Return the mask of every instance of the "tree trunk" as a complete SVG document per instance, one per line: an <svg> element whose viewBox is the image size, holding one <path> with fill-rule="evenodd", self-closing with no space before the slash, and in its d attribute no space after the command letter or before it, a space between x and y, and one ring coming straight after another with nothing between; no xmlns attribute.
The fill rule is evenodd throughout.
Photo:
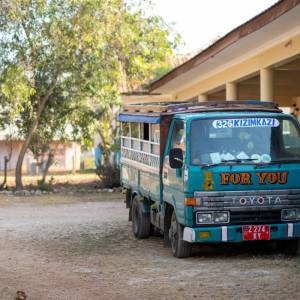
<svg viewBox="0 0 300 300"><path fill-rule="evenodd" d="M102 133L100 129L99 132L98 130L101 140L99 146L101 150L101 154L103 157L103 166L107 166L110 165L110 157L111 151L110 146L106 140L105 139L103 132Z"/></svg>
<svg viewBox="0 0 300 300"><path fill-rule="evenodd" d="M49 169L53 163L54 161L54 152L50 151L46 162L45 169L44 167L41 181L42 186L45 183L47 174L48 174Z"/></svg>
<svg viewBox="0 0 300 300"><path fill-rule="evenodd" d="M103 158L103 166L105 166L105 167L110 165L110 157L111 151L109 151L109 149L102 148Z"/></svg>
<svg viewBox="0 0 300 300"><path fill-rule="evenodd" d="M23 188L22 179L22 168L24 157L29 146L31 142L33 136L37 128L40 118L41 115L45 107L47 102L53 91L55 87L57 79L55 79L55 80L45 95L41 100L37 110L36 117L31 126L23 144L21 148L21 150L19 154L16 167L15 174L16 189L19 190Z"/></svg>
<svg viewBox="0 0 300 300"><path fill-rule="evenodd" d="M8 163L10 160L6 155L4 158L4 178L2 184L0 186L0 190L2 190L6 188L7 188L7 169Z"/></svg>
<svg viewBox="0 0 300 300"><path fill-rule="evenodd" d="M0 186L0 190L7 188L7 173L8 163L10 162L12 155L13 148L12 135L10 135L9 144L9 152L8 156L5 156L4 159L4 178L2 184Z"/></svg>
<svg viewBox="0 0 300 300"><path fill-rule="evenodd" d="M36 118L33 123L28 133L24 143L23 144L20 151L17 162L15 174L16 184L16 189L20 190L21 189L23 188L22 179L22 168L24 157L29 146L31 142L33 135L36 130L40 118L40 114L37 114Z"/></svg>

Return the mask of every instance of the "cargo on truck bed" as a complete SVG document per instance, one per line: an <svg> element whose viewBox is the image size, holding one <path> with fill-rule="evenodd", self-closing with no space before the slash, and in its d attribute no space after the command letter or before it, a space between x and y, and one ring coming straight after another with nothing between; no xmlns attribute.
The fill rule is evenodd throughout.
<svg viewBox="0 0 300 300"><path fill-rule="evenodd" d="M300 232L300 137L299 123L293 116L284 114L275 103L251 101L197 102L168 102L127 105L119 115L122 130L121 145L121 178L126 194L126 204L129 209L129 219L133 224L133 233L138 238L147 238L154 229L163 233L165 242L171 245L175 257L189 257L192 243L209 243L238 242L258 240L275 240L284 251L291 252L297 251Z"/></svg>

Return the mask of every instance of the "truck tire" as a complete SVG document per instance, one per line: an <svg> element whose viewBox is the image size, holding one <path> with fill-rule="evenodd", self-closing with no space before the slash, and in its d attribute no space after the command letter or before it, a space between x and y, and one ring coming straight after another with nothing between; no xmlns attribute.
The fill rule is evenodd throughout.
<svg viewBox="0 0 300 300"><path fill-rule="evenodd" d="M174 211L173 211L171 219L171 224L169 230L169 238L173 255L178 258L186 258L190 256L191 250L191 244L183 240L183 226L177 222L176 215Z"/></svg>
<svg viewBox="0 0 300 300"><path fill-rule="evenodd" d="M135 196L133 200L131 209L132 219L132 230L135 237L139 239L146 238L150 236L150 231L151 227L150 220L150 213L143 213L141 204L139 196Z"/></svg>
<svg viewBox="0 0 300 300"><path fill-rule="evenodd" d="M298 253L299 249L299 239L292 239L290 240L280 240L276 242L277 249L282 253L286 254L287 255L295 255Z"/></svg>

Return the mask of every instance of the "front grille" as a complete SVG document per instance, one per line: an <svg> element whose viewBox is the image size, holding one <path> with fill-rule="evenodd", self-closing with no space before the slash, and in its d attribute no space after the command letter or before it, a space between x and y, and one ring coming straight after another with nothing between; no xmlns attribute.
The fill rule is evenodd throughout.
<svg viewBox="0 0 300 300"><path fill-rule="evenodd" d="M202 209L211 209L226 210L253 209L254 207L267 208L278 209L289 208L293 208L300 207L300 189L295 189L291 190L280 190L236 191L203 192L195 192L194 197L198 199L201 204L199 208Z"/></svg>
<svg viewBox="0 0 300 300"><path fill-rule="evenodd" d="M227 225L225 226L232 225L245 225L266 224L275 224L282 223L281 218L281 210L271 210L269 211L231 211L230 214L230 220L229 224L214 224L204 225L207 226L207 227L218 226ZM195 226L203 226L203 225L197 224L196 221L196 213L194 213L194 222ZM294 221L290 221L288 222L292 222Z"/></svg>
<svg viewBox="0 0 300 300"><path fill-rule="evenodd" d="M230 224L234 225L255 224L268 224L281 223L281 210L271 210L267 211L235 211L231 212L230 217Z"/></svg>
<svg viewBox="0 0 300 300"><path fill-rule="evenodd" d="M230 211L230 225L270 224L281 223L281 210L289 208L300 208L300 189L283 189L281 190L261 190L239 191L223 191L195 192L193 196L199 200L199 205L194 207L193 211L194 213L194 224L196 224L195 217L197 211ZM227 224L217 224L220 225L229 225ZM204 225L207 226L216 226L214 225Z"/></svg>

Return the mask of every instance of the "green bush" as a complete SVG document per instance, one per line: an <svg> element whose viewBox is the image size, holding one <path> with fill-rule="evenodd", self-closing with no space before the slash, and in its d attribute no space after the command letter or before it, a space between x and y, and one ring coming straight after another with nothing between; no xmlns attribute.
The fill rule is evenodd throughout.
<svg viewBox="0 0 300 300"><path fill-rule="evenodd" d="M46 181L42 179L43 180L38 180L37 183L38 189L44 191L51 191L53 187L53 184L54 178L52 175L49 181L50 182L46 182Z"/></svg>
<svg viewBox="0 0 300 300"><path fill-rule="evenodd" d="M101 181L101 184L100 184L102 188L108 188L119 187L120 185L120 168L116 165L110 165L106 166L101 166L96 169L96 172L99 177Z"/></svg>

